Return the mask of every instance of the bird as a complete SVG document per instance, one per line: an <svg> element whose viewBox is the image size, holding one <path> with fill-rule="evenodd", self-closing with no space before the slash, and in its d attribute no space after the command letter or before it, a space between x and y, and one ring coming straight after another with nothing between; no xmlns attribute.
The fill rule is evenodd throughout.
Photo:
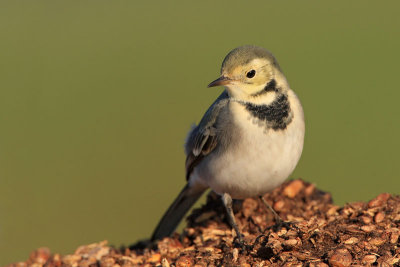
<svg viewBox="0 0 400 267"><path fill-rule="evenodd" d="M210 83L208 87L224 86L224 90L208 109L198 125L194 125L188 134L185 143L186 160L185 165L187 183L165 213L155 229L150 240L155 241L171 235L187 212L207 189L211 189L220 196L225 207L230 225L235 231L239 242L243 245L243 238L235 219L232 207L232 199L260 198L273 213L277 222L283 222L269 204L264 200L263 195L271 191L285 181L294 170L301 156L304 142L305 128L304 114L300 100L290 87L276 59L271 52L262 47L251 45L244 45L231 50L224 59L222 64L220 77Z"/></svg>

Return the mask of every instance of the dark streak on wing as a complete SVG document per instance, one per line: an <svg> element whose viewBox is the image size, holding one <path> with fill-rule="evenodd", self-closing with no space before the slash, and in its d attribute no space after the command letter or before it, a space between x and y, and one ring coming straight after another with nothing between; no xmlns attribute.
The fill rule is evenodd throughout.
<svg viewBox="0 0 400 267"><path fill-rule="evenodd" d="M214 150L218 143L217 136L217 132L216 125L219 114L221 110L229 101L229 96L225 90L210 107L205 114L197 127L194 128L190 134L185 146L187 155L185 166L186 168L186 179L188 180L193 170L201 161L204 157Z"/></svg>
<svg viewBox="0 0 400 267"><path fill-rule="evenodd" d="M196 156L192 153L188 154L186 160L186 180L189 180L190 175L192 172L195 166L197 166L206 155L208 154L216 147L217 143L216 137L211 137L209 136L204 138L208 139L205 141L203 148L200 153Z"/></svg>

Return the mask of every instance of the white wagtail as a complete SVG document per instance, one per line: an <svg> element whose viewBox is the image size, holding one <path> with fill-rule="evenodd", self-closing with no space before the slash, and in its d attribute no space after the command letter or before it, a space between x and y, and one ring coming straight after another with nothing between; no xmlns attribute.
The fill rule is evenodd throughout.
<svg viewBox="0 0 400 267"><path fill-rule="evenodd" d="M203 193L206 189L210 188L221 196L226 209L231 226L235 229L239 242L243 241L232 210L232 199L242 199L250 197L260 197L264 202L274 213L276 219L281 220L267 203L262 196L278 186L292 173L302 153L305 129L303 110L297 95L292 91L275 58L268 50L255 46L242 46L231 51L224 59L221 70L221 76L209 84L208 87L225 85L225 89L207 111L198 125L192 128L189 133L185 144L186 162L186 173L187 183L183 189L164 215L152 235L152 241L171 235L185 214Z"/></svg>

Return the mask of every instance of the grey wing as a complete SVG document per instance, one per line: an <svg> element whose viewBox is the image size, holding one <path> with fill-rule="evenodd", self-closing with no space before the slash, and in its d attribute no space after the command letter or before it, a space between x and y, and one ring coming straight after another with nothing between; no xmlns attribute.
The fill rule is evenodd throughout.
<svg viewBox="0 0 400 267"><path fill-rule="evenodd" d="M195 166L208 154L215 149L218 143L217 136L217 130L216 125L218 117L223 107L225 107L229 101L229 96L225 90L209 108L206 112L199 124L190 131L185 145L185 149L187 157L186 160L186 179L188 180Z"/></svg>

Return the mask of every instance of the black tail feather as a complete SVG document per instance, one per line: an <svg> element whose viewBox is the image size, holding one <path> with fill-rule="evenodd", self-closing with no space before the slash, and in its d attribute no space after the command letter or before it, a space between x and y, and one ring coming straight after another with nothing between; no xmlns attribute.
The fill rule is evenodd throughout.
<svg viewBox="0 0 400 267"><path fill-rule="evenodd" d="M194 204L198 200L205 190L203 189L195 189L186 184L178 196L171 205L161 219L153 233L151 240L152 241L158 240L171 235L187 212Z"/></svg>

